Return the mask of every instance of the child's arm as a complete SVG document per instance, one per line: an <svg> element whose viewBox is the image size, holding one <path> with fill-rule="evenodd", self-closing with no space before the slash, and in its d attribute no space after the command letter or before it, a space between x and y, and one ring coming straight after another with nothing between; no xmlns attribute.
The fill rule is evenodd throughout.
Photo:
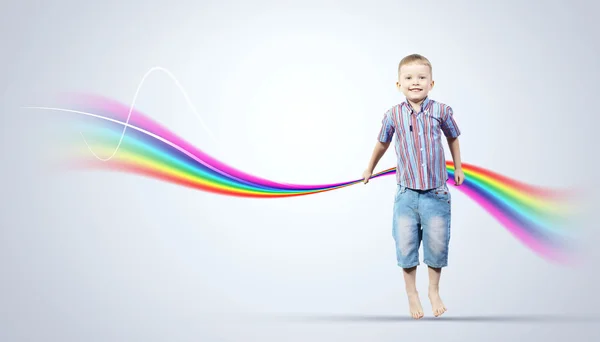
<svg viewBox="0 0 600 342"><path fill-rule="evenodd" d="M448 144L453 160L455 169L454 176L455 184L459 186L464 182L465 177L463 172L462 167L460 152L460 147L458 137L454 138L447 138Z"/></svg>
<svg viewBox="0 0 600 342"><path fill-rule="evenodd" d="M370 160L366 169L363 174L363 180L364 184L368 183L369 179L370 179L377 164L387 150L391 143L392 142L384 142L378 141L375 146Z"/></svg>

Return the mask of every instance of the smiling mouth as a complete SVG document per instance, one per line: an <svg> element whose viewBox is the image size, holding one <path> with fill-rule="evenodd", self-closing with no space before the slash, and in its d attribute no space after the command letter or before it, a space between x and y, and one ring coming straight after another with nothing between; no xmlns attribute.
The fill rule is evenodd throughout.
<svg viewBox="0 0 600 342"><path fill-rule="evenodd" d="M418 92L422 90L423 89L415 88L414 89L410 89L410 91L414 92Z"/></svg>

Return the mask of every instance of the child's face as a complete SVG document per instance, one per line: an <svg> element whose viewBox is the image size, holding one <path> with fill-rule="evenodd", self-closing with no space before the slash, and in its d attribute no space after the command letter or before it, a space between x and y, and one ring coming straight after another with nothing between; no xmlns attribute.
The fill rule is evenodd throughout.
<svg viewBox="0 0 600 342"><path fill-rule="evenodd" d="M425 98L433 87L434 83L429 66L418 63L410 63L412 64L403 65L400 70L399 79L397 83L398 88L401 90L408 100L415 102L419 102Z"/></svg>

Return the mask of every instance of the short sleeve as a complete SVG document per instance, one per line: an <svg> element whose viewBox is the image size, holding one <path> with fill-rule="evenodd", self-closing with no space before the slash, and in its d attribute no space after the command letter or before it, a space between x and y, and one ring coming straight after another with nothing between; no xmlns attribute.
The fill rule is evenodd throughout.
<svg viewBox="0 0 600 342"><path fill-rule="evenodd" d="M382 120L381 127L379 132L378 139L381 142L385 143L390 142L392 141L395 130L393 123L392 115L392 111L387 111L384 115Z"/></svg>
<svg viewBox="0 0 600 342"><path fill-rule="evenodd" d="M459 128L453 116L453 110L450 106L446 106L442 114L441 130L443 131L444 135L448 138L454 138L458 137L461 133Z"/></svg>

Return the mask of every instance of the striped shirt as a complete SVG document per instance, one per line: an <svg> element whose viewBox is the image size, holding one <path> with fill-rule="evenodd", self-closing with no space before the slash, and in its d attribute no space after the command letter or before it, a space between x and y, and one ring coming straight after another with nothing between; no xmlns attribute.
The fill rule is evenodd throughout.
<svg viewBox="0 0 600 342"><path fill-rule="evenodd" d="M388 110L384 115L378 138L380 142L391 142L395 135L395 147L397 162L396 178L397 183L411 189L424 190L436 188L443 185L448 179L441 133L446 137L456 137L460 136L460 131L453 117L453 111L451 107L442 103L433 100L428 97L421 104L421 111L417 113L406 100Z"/></svg>

